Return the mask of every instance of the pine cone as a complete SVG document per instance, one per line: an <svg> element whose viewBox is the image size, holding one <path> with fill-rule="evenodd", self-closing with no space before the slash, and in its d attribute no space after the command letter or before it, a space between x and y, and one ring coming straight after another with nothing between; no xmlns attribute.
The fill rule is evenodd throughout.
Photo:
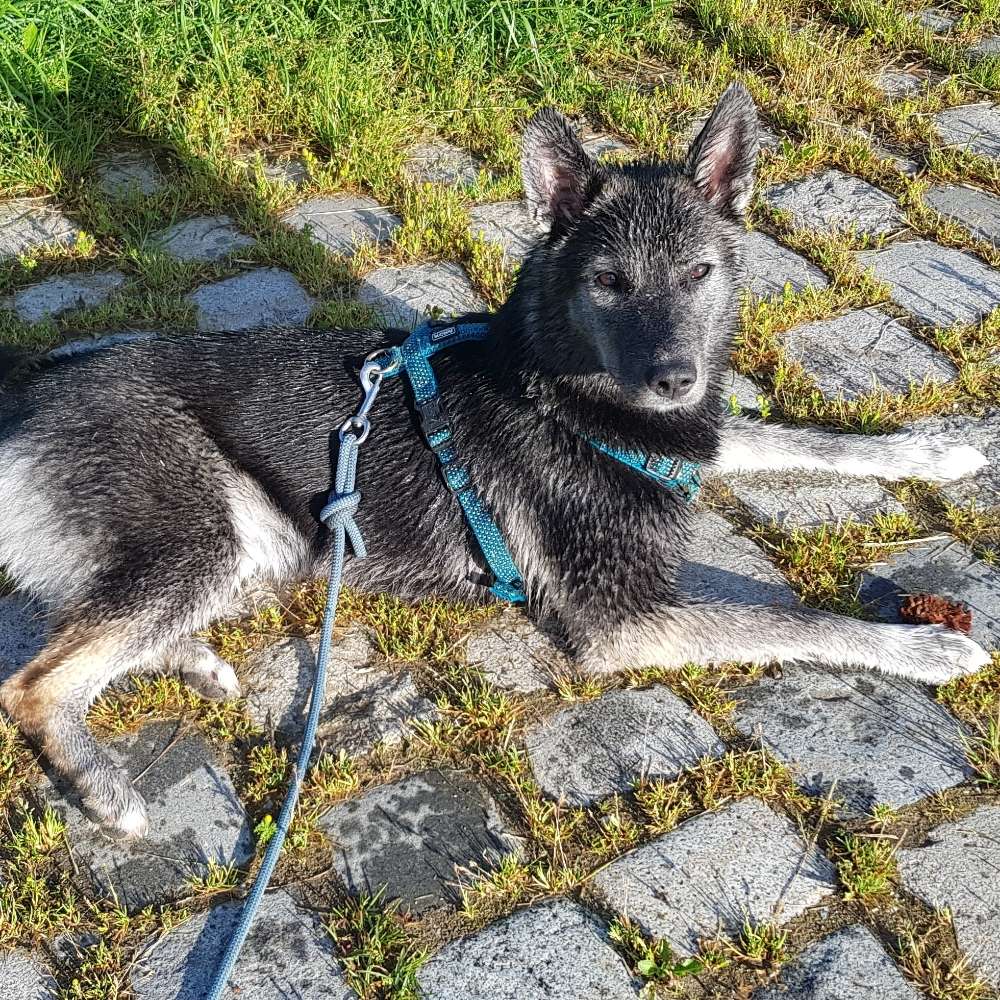
<svg viewBox="0 0 1000 1000"><path fill-rule="evenodd" d="M938 595L926 594L908 595L903 601L900 610L900 618L905 622L913 624L941 624L953 630L962 632L968 635L971 631L972 619L971 611L965 603L951 601Z"/></svg>

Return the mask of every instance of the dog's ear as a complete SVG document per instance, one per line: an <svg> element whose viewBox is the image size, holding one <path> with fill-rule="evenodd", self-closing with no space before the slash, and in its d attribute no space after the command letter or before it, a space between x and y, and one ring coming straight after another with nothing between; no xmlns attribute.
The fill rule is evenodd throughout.
<svg viewBox="0 0 1000 1000"><path fill-rule="evenodd" d="M572 221L580 216L600 188L601 167L587 153L566 119L555 108L547 107L538 111L527 123L522 138L521 168L525 195L530 213L545 228Z"/></svg>
<svg viewBox="0 0 1000 1000"><path fill-rule="evenodd" d="M741 218L746 213L752 195L754 172L759 146L757 111L751 95L741 83L733 83L725 91L689 150L686 168L695 184L710 203L722 211Z"/></svg>

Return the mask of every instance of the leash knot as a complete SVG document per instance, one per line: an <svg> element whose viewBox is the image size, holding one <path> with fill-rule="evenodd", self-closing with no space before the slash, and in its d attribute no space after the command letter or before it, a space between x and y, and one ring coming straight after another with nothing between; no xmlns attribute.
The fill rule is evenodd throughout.
<svg viewBox="0 0 1000 1000"><path fill-rule="evenodd" d="M353 552L357 558L366 558L366 549L360 531L354 519L359 507L361 496L360 491L355 490L345 493L332 491L319 516L323 524L331 531L341 528L350 539Z"/></svg>

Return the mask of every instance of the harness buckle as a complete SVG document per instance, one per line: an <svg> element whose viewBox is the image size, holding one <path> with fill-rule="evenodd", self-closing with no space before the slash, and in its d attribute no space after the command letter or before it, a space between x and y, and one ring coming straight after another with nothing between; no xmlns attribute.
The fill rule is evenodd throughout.
<svg viewBox="0 0 1000 1000"><path fill-rule="evenodd" d="M435 451L435 446L430 442L433 437L443 431L450 431L447 415L440 396L435 396L421 403L415 403L422 431L429 446Z"/></svg>

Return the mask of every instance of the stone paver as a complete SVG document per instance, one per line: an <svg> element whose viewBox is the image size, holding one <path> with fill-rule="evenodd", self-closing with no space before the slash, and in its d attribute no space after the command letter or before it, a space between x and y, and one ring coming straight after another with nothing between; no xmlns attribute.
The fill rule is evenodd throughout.
<svg viewBox="0 0 1000 1000"><path fill-rule="evenodd" d="M573 902L557 899L518 911L475 934L450 943L416 973L422 1000L469 1000L476 997L491 1000L638 1000L637 986L621 958L611 946L605 928L596 917Z"/></svg>
<svg viewBox="0 0 1000 1000"><path fill-rule="evenodd" d="M149 805L149 835L142 841L113 841L104 836L82 812L78 797L57 778L55 784L45 781L41 790L47 801L65 816L67 835L76 865L90 876L99 892L112 892L131 910L158 903L183 891L190 877L206 874L208 862L245 864L253 855L252 836L244 809L228 776L201 736L170 723L154 723L105 747L110 757L130 774Z"/></svg>
<svg viewBox="0 0 1000 1000"><path fill-rule="evenodd" d="M70 357L93 352L117 345L154 339L161 334L154 330L132 330L127 329L114 332L97 334L93 336L69 341L46 353L47 358L57 358Z"/></svg>
<svg viewBox="0 0 1000 1000"><path fill-rule="evenodd" d="M865 252L857 255L861 267L871 267L877 277L891 285L893 300L926 323L940 326L976 322L1000 304L1000 272L990 268L968 253L927 241L898 242L884 251Z"/></svg>
<svg viewBox="0 0 1000 1000"><path fill-rule="evenodd" d="M928 9L913 15L921 27L938 34L949 34L954 30L957 20L955 16L940 10Z"/></svg>
<svg viewBox="0 0 1000 1000"><path fill-rule="evenodd" d="M924 88L927 78L911 72L888 70L881 74L878 80L878 86L888 97L895 98L917 95Z"/></svg>
<svg viewBox="0 0 1000 1000"><path fill-rule="evenodd" d="M952 539L937 539L922 545L908 546L883 564L877 565L864 574L859 597L863 604L884 621L899 621L898 613L902 598L909 594L930 593L961 601L968 605L972 613L972 636L983 645L994 648L1000 647L1000 571L977 559L967 547Z"/></svg>
<svg viewBox="0 0 1000 1000"><path fill-rule="evenodd" d="M955 415L921 421L914 426L921 430L946 433L956 441L975 447L987 457L988 461L977 473L951 482L940 484L938 488L945 500L958 507L975 504L981 511L1000 506L1000 411L994 410L982 418Z"/></svg>
<svg viewBox="0 0 1000 1000"><path fill-rule="evenodd" d="M870 1000L873 996L885 1000L920 1000L921 995L905 980L895 964L870 931L862 925L852 925L808 946L795 959L782 969L777 983L754 992L751 1000Z"/></svg>
<svg viewBox="0 0 1000 1000"><path fill-rule="evenodd" d="M469 639L466 649L467 661L480 669L490 682L504 689L526 693L551 688L555 676L572 672L573 666L566 654L557 644L557 640L515 608L509 608Z"/></svg>
<svg viewBox="0 0 1000 1000"><path fill-rule="evenodd" d="M257 176L258 172L268 181L300 189L308 183L311 175L308 167L302 158L289 152L260 149L243 154L240 158L248 175L252 178Z"/></svg>
<svg viewBox="0 0 1000 1000"><path fill-rule="evenodd" d="M308 318L316 303L290 272L275 268L263 268L250 271L221 281L202 285L186 298L197 308L197 328L202 331L233 331L276 326L301 326Z"/></svg>
<svg viewBox="0 0 1000 1000"><path fill-rule="evenodd" d="M773 186L763 193L769 206L790 213L795 227L828 231L853 227L857 232L875 235L898 231L906 226L902 211L890 195L864 181L838 170L831 169L820 174Z"/></svg>
<svg viewBox="0 0 1000 1000"><path fill-rule="evenodd" d="M373 894L384 887L387 900L399 900L402 910L416 914L458 901L462 877L470 881L470 872L491 870L504 855L518 851L518 844L505 829L495 803L475 781L460 771L425 771L392 784L375 787L360 796L334 806L318 822L332 842L335 867L352 893Z"/></svg>
<svg viewBox="0 0 1000 1000"><path fill-rule="evenodd" d="M0 202L0 261L23 254L40 247L54 245L73 246L81 232L61 211L46 201L36 198L21 198Z"/></svg>
<svg viewBox="0 0 1000 1000"><path fill-rule="evenodd" d="M598 159L613 155L616 159L635 155L637 150L611 135L591 128L585 125L579 132L580 143L588 154Z"/></svg>
<svg viewBox="0 0 1000 1000"><path fill-rule="evenodd" d="M753 294L763 297L781 295L787 283L793 291L800 291L807 287L821 289L827 287L829 282L824 273L804 258L764 233L754 231L746 234L744 243L748 281L747 286Z"/></svg>
<svg viewBox="0 0 1000 1000"><path fill-rule="evenodd" d="M380 269L370 273L361 283L357 295L359 301L375 309L387 325L410 329L429 316L447 318L467 313L487 311L486 305L473 288L464 270L455 263L432 263L418 265Z"/></svg>
<svg viewBox="0 0 1000 1000"><path fill-rule="evenodd" d="M979 104L947 109L937 114L934 119L939 136L944 143L967 149L976 154L997 159L1000 158L1000 105Z"/></svg>
<svg viewBox="0 0 1000 1000"><path fill-rule="evenodd" d="M331 197L323 196L310 199L282 215L282 221L295 230L308 232L310 238L336 254L351 254L360 244L373 242L380 243L387 241L401 224L401 220L388 209L369 197L345 194Z"/></svg>
<svg viewBox="0 0 1000 1000"><path fill-rule="evenodd" d="M760 407L759 397L768 395L749 379L731 368L723 376L722 397L728 407L734 399L740 413L744 412L753 413L759 411Z"/></svg>
<svg viewBox="0 0 1000 1000"><path fill-rule="evenodd" d="M733 724L746 735L758 739L795 773L797 781L808 794L842 799L846 813L855 817L869 813L877 802L901 807L964 781L971 772L965 759L963 735L957 721L917 685L874 672L804 665L783 666L780 676L767 678L739 691Z"/></svg>
<svg viewBox="0 0 1000 1000"><path fill-rule="evenodd" d="M441 140L418 143L411 147L403 166L404 174L414 183L428 183L468 187L476 184L481 166L480 162L468 151Z"/></svg>
<svg viewBox="0 0 1000 1000"><path fill-rule="evenodd" d="M515 262L521 262L542 235L542 231L532 219L522 201L490 203L476 206L470 210L470 232L479 236L486 242L501 245L507 258Z"/></svg>
<svg viewBox="0 0 1000 1000"><path fill-rule="evenodd" d="M647 935L668 941L677 953L688 955L698 950L700 940L739 933L745 922L783 924L815 905L835 890L836 878L832 864L813 846L806 844L790 821L776 814L758 799L748 798L729 805L715 813L704 813L687 821L669 833L633 851L599 871L592 886L608 906L635 921Z"/></svg>
<svg viewBox="0 0 1000 1000"><path fill-rule="evenodd" d="M13 295L10 304L16 314L25 322L34 323L56 318L72 311L99 306L127 281L125 275L116 269L103 272L73 274L51 277L22 289Z"/></svg>
<svg viewBox="0 0 1000 1000"><path fill-rule="evenodd" d="M994 35L982 39L967 50L966 56L970 61L974 63L989 59L1000 58L1000 35Z"/></svg>
<svg viewBox="0 0 1000 1000"><path fill-rule="evenodd" d="M686 549L678 574L678 589L686 596L709 600L756 605L798 606L799 602L794 592L782 575L753 541L738 534L724 518L709 512L700 512L689 519Z"/></svg>
<svg viewBox="0 0 1000 1000"><path fill-rule="evenodd" d="M367 633L356 626L334 641L329 660L324 702L318 733L321 740L334 747L355 754L366 753L378 744L399 743L411 722L437 719L437 711L431 702L419 695L411 675L376 669L370 664L374 650ZM249 712L257 723L286 743L301 740L314 676L317 641L293 638L269 647L253 656L244 671L242 682Z"/></svg>
<svg viewBox="0 0 1000 1000"><path fill-rule="evenodd" d="M746 506L756 522L765 525L774 523L787 530L794 528L814 528L826 523L871 520L875 514L902 513L904 508L872 478L849 479L839 475L793 471L729 475L723 480L741 502Z"/></svg>
<svg viewBox="0 0 1000 1000"><path fill-rule="evenodd" d="M256 240L240 231L228 215L212 216L201 216L181 221L154 235L151 239L151 245L173 257L186 261L215 261L223 259L236 251L255 245Z"/></svg>
<svg viewBox="0 0 1000 1000"><path fill-rule="evenodd" d="M958 944L975 970L995 987L1000 988L1000 922L996 919L1000 911L1000 805L981 805L974 813L960 820L937 827L929 833L926 845L900 850L898 854L899 870L904 886L932 907L949 909L953 917Z"/></svg>
<svg viewBox="0 0 1000 1000"><path fill-rule="evenodd" d="M349 988L333 954L331 941L318 916L297 905L285 891L268 893L235 967L227 993L242 1000L277 1000L281 998L309 1000L357 1000L357 994ZM136 1000L201 1000L207 996L216 968L239 918L240 903L227 903L202 913L170 931L162 940L151 939L131 973L131 983Z"/></svg>
<svg viewBox="0 0 1000 1000"><path fill-rule="evenodd" d="M40 963L32 956L22 952L0 952L0 990L6 1000L53 1000L59 993L57 984Z"/></svg>
<svg viewBox="0 0 1000 1000"><path fill-rule="evenodd" d="M46 631L43 606L22 593L0 598L0 683L33 658L43 647Z"/></svg>
<svg viewBox="0 0 1000 1000"><path fill-rule="evenodd" d="M136 151L124 151L112 155L96 167L95 172L100 190L105 194L113 198L122 198L134 194L149 196L156 194L164 188L166 182L163 173L153 157L147 153Z"/></svg>
<svg viewBox="0 0 1000 1000"><path fill-rule="evenodd" d="M642 776L671 778L707 756L718 756L726 749L709 725L664 686L646 689L612 691L596 699L567 706L539 724L527 736L526 745L533 772L541 788L550 796L573 805L589 805L613 793L629 791Z"/></svg>
<svg viewBox="0 0 1000 1000"><path fill-rule="evenodd" d="M972 188L953 185L939 185L930 188L924 195L924 200L930 207L961 224L974 236L995 246L1000 245L1000 198Z"/></svg>
<svg viewBox="0 0 1000 1000"><path fill-rule="evenodd" d="M836 318L812 322L794 328L783 335L789 356L801 363L825 396L852 399L878 388L897 394L905 393L912 383L920 384L926 379L938 382L952 381L957 375L957 369L946 357L912 335L903 324L874 307L852 311Z"/></svg>

